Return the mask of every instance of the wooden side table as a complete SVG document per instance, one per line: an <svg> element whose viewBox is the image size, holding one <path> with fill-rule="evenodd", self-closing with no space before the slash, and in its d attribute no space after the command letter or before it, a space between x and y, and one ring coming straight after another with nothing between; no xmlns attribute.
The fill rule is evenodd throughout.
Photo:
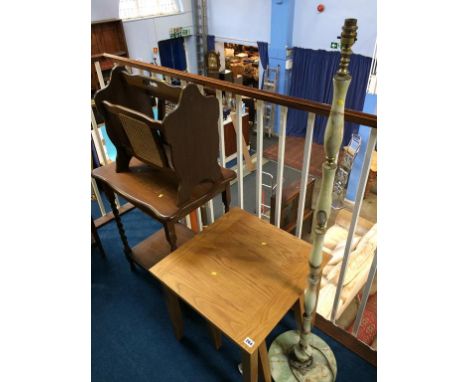
<svg viewBox="0 0 468 382"><path fill-rule="evenodd" d="M133 261L147 269L172 250L191 238L194 234L187 227L177 222L191 212L204 204L220 192L226 209L230 202L230 181L235 178L235 172L222 168L223 180L218 187L213 188L211 183L201 184L196 193L187 203L180 207L177 204L177 196L178 184L171 175L157 170L143 163L136 158L132 158L128 172L116 173L115 162L93 169L92 176L100 181L110 203L124 248L124 252L132 268L134 267ZM115 193L121 195L136 207L163 224L164 230L159 231L147 239L144 249L152 247L155 251L140 251L141 247L130 248L120 216L115 201ZM167 239L168 245L163 242Z"/></svg>
<svg viewBox="0 0 468 382"><path fill-rule="evenodd" d="M150 272L177 296L181 298L207 319L214 329L227 336L242 349L243 381L257 381L259 373L265 382L271 380L268 357L265 340L268 335L290 309L294 306L297 319L300 320L302 296L306 285L309 268L307 263L311 245L240 209L234 208L181 247L173 252L150 269ZM174 325L181 324L181 316L170 314ZM174 308L172 313L181 311Z"/></svg>
<svg viewBox="0 0 468 382"><path fill-rule="evenodd" d="M287 232L294 234L297 224L298 209L299 203L300 186L301 180L299 179L291 183L284 188L282 196L282 201L281 220L280 227ZM303 229L310 233L312 228L313 212L313 192L316 178L310 175L309 176L307 181L304 213L303 220ZM270 223L274 225L276 210L276 191L270 198L271 211L270 214Z"/></svg>
<svg viewBox="0 0 468 382"><path fill-rule="evenodd" d="M377 151L373 150L375 151L372 154L369 175L366 186L364 194L364 198L368 198L370 191L371 193L371 189L377 186Z"/></svg>

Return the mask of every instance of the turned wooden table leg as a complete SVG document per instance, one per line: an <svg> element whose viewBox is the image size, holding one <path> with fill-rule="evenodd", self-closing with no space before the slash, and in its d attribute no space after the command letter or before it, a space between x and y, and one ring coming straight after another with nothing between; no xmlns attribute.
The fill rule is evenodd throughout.
<svg viewBox="0 0 468 382"><path fill-rule="evenodd" d="M218 350L221 348L222 344L222 334L220 330L210 323L208 321L208 324L216 350Z"/></svg>
<svg viewBox="0 0 468 382"><path fill-rule="evenodd" d="M269 359L265 340L259 347L258 351L259 353L259 359L260 377L260 381L267 382L271 382L272 380Z"/></svg>
<svg viewBox="0 0 468 382"><path fill-rule="evenodd" d="M120 237L124 247L124 252L127 259L130 264L132 270L135 270L135 265L132 258L132 251L127 239L123 224L115 201L116 196L111 188L104 184L104 191L106 196L109 201L118 229Z"/></svg>
<svg viewBox="0 0 468 382"><path fill-rule="evenodd" d="M92 237L94 240L99 250L100 250L101 256L105 258L106 257L106 253L105 252L100 238L96 227L93 219L91 217L91 225Z"/></svg>
<svg viewBox="0 0 468 382"><path fill-rule="evenodd" d="M229 212L231 199L231 195L230 184L228 184L225 189L222 193L222 200L224 204L225 213Z"/></svg>
<svg viewBox="0 0 468 382"><path fill-rule="evenodd" d="M169 223L164 223L164 227L166 239L170 245L171 249L171 251L173 251L177 249L177 239L175 229L175 223L173 222L167 222Z"/></svg>
<svg viewBox="0 0 468 382"><path fill-rule="evenodd" d="M258 382L258 350L251 354L243 350L242 351L242 359L243 381L246 382Z"/></svg>
<svg viewBox="0 0 468 382"><path fill-rule="evenodd" d="M183 322L182 313L178 297L171 290L164 286L163 285L164 294L167 307L173 328L176 339L179 340L183 337Z"/></svg>

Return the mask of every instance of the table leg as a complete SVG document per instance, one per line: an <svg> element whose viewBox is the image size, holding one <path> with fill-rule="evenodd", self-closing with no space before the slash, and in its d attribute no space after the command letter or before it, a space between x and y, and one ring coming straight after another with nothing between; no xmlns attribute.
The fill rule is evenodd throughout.
<svg viewBox="0 0 468 382"><path fill-rule="evenodd" d="M220 330L210 323L208 322L209 329L212 336L216 351L217 350L219 350L221 348L222 344L222 335Z"/></svg>
<svg viewBox="0 0 468 382"><path fill-rule="evenodd" d="M298 331L299 330L301 330L303 321L304 311L304 296L302 293L301 295L295 303L293 307L296 322Z"/></svg>
<svg viewBox="0 0 468 382"><path fill-rule="evenodd" d="M270 368L268 353L266 345L266 344L265 340L259 347L258 352L259 352L260 372L260 380L264 382L271 382L272 380Z"/></svg>
<svg viewBox="0 0 468 382"><path fill-rule="evenodd" d="M243 381L246 382L258 382L258 349L252 355L242 349L242 359Z"/></svg>
<svg viewBox="0 0 468 382"><path fill-rule="evenodd" d="M225 189L222 193L222 200L224 204L224 207L225 213L229 212L231 199L231 195L230 184L227 184Z"/></svg>
<svg viewBox="0 0 468 382"><path fill-rule="evenodd" d="M169 223L164 223L164 227L166 239L170 245L171 249L171 251L175 251L177 248L177 239L175 229L175 225L174 221Z"/></svg>
<svg viewBox="0 0 468 382"><path fill-rule="evenodd" d="M102 257L106 258L106 255L101 241L96 227L94 221L92 217L91 220L91 227L92 237L100 251Z"/></svg>
<svg viewBox="0 0 468 382"><path fill-rule="evenodd" d="M118 229L120 237L124 247L124 251L126 258L128 261L132 270L135 270L135 265L132 258L132 251L127 239L123 224L121 219L120 214L115 201L116 196L111 188L104 183L104 191L106 196L109 201Z"/></svg>
<svg viewBox="0 0 468 382"><path fill-rule="evenodd" d="M171 290L164 286L163 286L166 303L169 314L173 328L176 339L179 340L183 337L183 321L181 309L178 297Z"/></svg>

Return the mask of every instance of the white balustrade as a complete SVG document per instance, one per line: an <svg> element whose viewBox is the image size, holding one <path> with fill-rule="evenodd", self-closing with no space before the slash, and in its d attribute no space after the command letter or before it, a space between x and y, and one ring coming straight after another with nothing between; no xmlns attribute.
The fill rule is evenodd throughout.
<svg viewBox="0 0 468 382"><path fill-rule="evenodd" d="M286 132L287 114L288 110L287 107L280 106L280 123L279 136L278 151L277 174L276 180L277 184L276 193L275 216L275 225L280 228L281 214L281 208L283 185L284 163L285 146Z"/></svg>
<svg viewBox="0 0 468 382"><path fill-rule="evenodd" d="M257 134L256 157L256 207L257 215L260 219L262 216L262 202L263 164L263 150L264 118L264 102L259 99L256 103Z"/></svg>
<svg viewBox="0 0 468 382"><path fill-rule="evenodd" d="M305 202L307 190L307 184L309 175L310 161L312 153L313 135L315 120L315 113L308 113L306 136L305 139L304 146L303 165L301 175L300 191L298 207L296 230L296 236L300 238L302 237L303 218L304 218Z"/></svg>
<svg viewBox="0 0 468 382"><path fill-rule="evenodd" d="M363 165L360 176L356 195L356 199L346 242L342 264L336 290L331 317L331 321L335 322L337 312L344 280L346 273L351 244L355 231L359 217L361 207L369 173L372 155L376 143L377 133L377 129L372 129L366 148L366 151Z"/></svg>

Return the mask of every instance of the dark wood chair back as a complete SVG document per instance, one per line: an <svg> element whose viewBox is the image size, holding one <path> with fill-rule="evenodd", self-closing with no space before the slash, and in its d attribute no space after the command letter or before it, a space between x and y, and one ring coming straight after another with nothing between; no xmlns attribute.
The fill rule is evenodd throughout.
<svg viewBox="0 0 468 382"><path fill-rule="evenodd" d="M188 199L194 187L200 183L208 181L216 184L222 180L222 173L218 163L219 145L218 123L219 111L219 105L216 97L202 95L196 85L188 84L182 91L177 108L165 117L162 123L163 135L170 148L171 160L180 182L179 187L179 201Z"/></svg>
<svg viewBox="0 0 468 382"><path fill-rule="evenodd" d="M127 136L117 116L111 114L107 115L103 102L105 101L128 108L143 114L151 118L153 115L153 99L146 93L135 87L128 84L124 77L125 67L119 66L113 69L111 73L110 81L106 87L96 92L94 99L98 111L105 121L106 127L106 131L117 152L116 163L116 168L117 172L128 171L129 163L133 155Z"/></svg>
<svg viewBox="0 0 468 382"><path fill-rule="evenodd" d="M102 112L109 131L117 127L122 137L123 148L130 159L134 156L145 163L160 170L173 172L178 181L178 206L189 200L195 188L202 183L211 182L214 188L223 179L220 167L217 160L219 147L218 122L219 108L217 98L202 95L196 85L189 84L183 89L178 88L179 96L176 108L161 121L155 120L146 114L123 105L113 103L100 97L99 106ZM162 95L171 100L175 99L176 92L169 85L156 82L157 86L152 85L153 79L145 79L141 76L131 76L123 74L121 81L132 88L131 93L136 89L146 95L151 94L155 96Z"/></svg>
<svg viewBox="0 0 468 382"><path fill-rule="evenodd" d="M167 155L166 155L163 141L161 137L161 122L152 119L141 113L136 112L128 108L118 105L114 105L107 101L103 101L108 116L113 116L118 118L121 125L126 134L131 149L132 155L147 164L160 169L163 169L169 166Z"/></svg>
<svg viewBox="0 0 468 382"><path fill-rule="evenodd" d="M164 119L166 112L166 100L177 105L182 88L170 85L156 78L152 78L140 75L133 75L126 72L122 72L123 77L127 84L137 88L144 92L149 96L157 98L158 118L160 120Z"/></svg>
<svg viewBox="0 0 468 382"><path fill-rule="evenodd" d="M106 87L98 91L94 97L97 110L105 121L108 134L117 151L116 167L118 172L127 171L131 157L134 156L130 145L120 120L113 115L106 115L106 111L103 105L103 101L107 101L115 105L119 105L141 113L151 118L155 117L153 112L154 98L158 100L158 119L161 120L165 117L165 104L166 100L174 103L178 102L181 92L181 88L169 85L158 79L137 75L129 74L123 66L116 66L111 73L110 81Z"/></svg>

